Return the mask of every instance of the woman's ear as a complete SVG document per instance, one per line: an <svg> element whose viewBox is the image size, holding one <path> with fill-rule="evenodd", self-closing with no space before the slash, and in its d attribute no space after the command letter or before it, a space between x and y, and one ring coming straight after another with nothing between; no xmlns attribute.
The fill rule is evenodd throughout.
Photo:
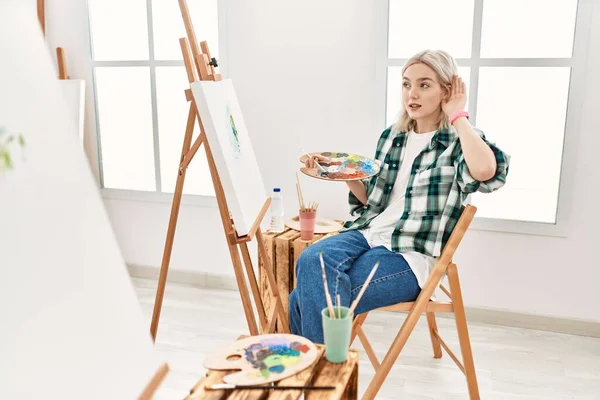
<svg viewBox="0 0 600 400"><path fill-rule="evenodd" d="M445 101L449 100L452 89L451 84L449 84L443 86L443 98L441 98Z"/></svg>

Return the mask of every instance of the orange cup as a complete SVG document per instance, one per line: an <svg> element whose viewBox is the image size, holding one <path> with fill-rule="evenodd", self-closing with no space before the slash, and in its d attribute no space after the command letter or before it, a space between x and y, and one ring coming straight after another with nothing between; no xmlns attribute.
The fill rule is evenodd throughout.
<svg viewBox="0 0 600 400"><path fill-rule="evenodd" d="M305 211L299 210L299 217L301 237L302 240L312 240L314 237L315 226L316 220L316 210L312 209L305 209Z"/></svg>

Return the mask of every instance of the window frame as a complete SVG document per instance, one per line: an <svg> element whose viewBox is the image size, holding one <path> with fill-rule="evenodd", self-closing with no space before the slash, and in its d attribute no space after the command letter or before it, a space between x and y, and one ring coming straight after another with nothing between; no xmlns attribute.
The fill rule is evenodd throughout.
<svg viewBox="0 0 600 400"><path fill-rule="evenodd" d="M577 160L577 148L581 131L581 113L583 108L585 95L585 82L587 70L589 33L591 28L593 5L591 1L578 0L573 45L572 58L533 58L529 59L515 58L480 58L481 35L484 0L474 0L473 27L471 58L456 58L459 66L470 67L469 110L471 121L476 125L477 111L477 98L479 67L497 67L507 66L522 67L567 66L571 68L559 184L556 220L555 224L539 222L480 217L475 216L470 228L478 230L561 237L568 237L570 230L569 222L574 201L573 196L574 182ZM377 4L376 16L377 22L375 34L377 45L376 70L376 119L386 125L387 93L387 68L393 66L403 66L407 59L388 59L388 40L389 6L391 0L379 0ZM470 202L471 196L466 201Z"/></svg>
<svg viewBox="0 0 600 400"><path fill-rule="evenodd" d="M93 119L92 128L96 147L94 153L97 169L97 179L103 198L121 200L140 201L158 203L170 203L174 193L163 191L161 174L158 117L156 67L184 67L184 60L156 60L154 54L154 41L152 0L146 0L146 12L148 35L148 60L95 61L93 57L93 39L89 3L86 7L89 33L89 41L90 47L87 55L90 67L89 72L92 83L92 97ZM98 105L96 71L97 67L148 67L150 75L150 87L152 115L154 157L155 191L150 191L105 187L103 166L100 122L98 116ZM228 75L227 6L226 1L218 0L217 5L219 49L219 66L220 74ZM182 199L182 204L204 207L216 207L216 195L187 194L184 192ZM184 97L184 91L189 88L181 87L181 96ZM183 130L180 137L183 144L184 132ZM177 173L174 168L173 173Z"/></svg>

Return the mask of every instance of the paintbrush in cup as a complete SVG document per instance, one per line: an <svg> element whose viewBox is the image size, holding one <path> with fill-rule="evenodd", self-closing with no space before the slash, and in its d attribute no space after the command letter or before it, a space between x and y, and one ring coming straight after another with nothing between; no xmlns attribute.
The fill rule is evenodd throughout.
<svg viewBox="0 0 600 400"><path fill-rule="evenodd" d="M338 314L338 318L342 319L341 318L341 299L340 294L337 294L337 299L336 297L337 302Z"/></svg>
<svg viewBox="0 0 600 400"><path fill-rule="evenodd" d="M360 300L362 296L366 290L378 267L380 263L379 264L379 260L374 266L365 281L358 295L352 304L348 313L350 314L353 313Z"/></svg>
<svg viewBox="0 0 600 400"><path fill-rule="evenodd" d="M299 202L299 206L301 211L304 211L304 204L303 204L301 195L299 186L296 183L297 194Z"/></svg>
<svg viewBox="0 0 600 400"><path fill-rule="evenodd" d="M331 319L335 318L335 315L331 297L329 293L328 288L326 276L326 274L322 252L319 253L322 272L322 276L324 287L327 305L330 317Z"/></svg>
<svg viewBox="0 0 600 400"><path fill-rule="evenodd" d="M299 200L300 206L302 211L306 210L305 209L305 207L302 192L300 184L299 177L298 173L296 171L297 185L296 183Z"/></svg>
<svg viewBox="0 0 600 400"><path fill-rule="evenodd" d="M311 159L314 157L309 154L303 149L301 147L301 151L309 158L307 159ZM326 172L326 171L316 160L313 160L316 165L322 170L320 171Z"/></svg>

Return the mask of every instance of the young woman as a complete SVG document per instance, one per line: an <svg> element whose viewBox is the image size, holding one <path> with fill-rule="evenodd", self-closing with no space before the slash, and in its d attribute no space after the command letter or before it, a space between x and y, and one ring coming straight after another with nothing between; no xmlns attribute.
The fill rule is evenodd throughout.
<svg viewBox="0 0 600 400"><path fill-rule="evenodd" d="M330 293L333 299L340 294L342 306L349 306L356 297L373 266L379 261L379 267L355 310L355 315L396 303L416 300L418 295L460 216L462 204L470 192L493 192L505 184L510 157L488 140L482 132L470 124L466 110L466 86L458 75L456 61L447 52L427 50L414 55L402 69L402 109L396 122L381 133L374 158L381 162L381 173L367 181L348 181L350 212L357 219L347 222L339 234L318 242L303 251L297 262L297 286L290 296L290 328L293 333L303 336L316 343L323 343L321 311L326 306L319 253L323 255ZM326 161L325 157L315 157L306 162L306 167L315 167L315 161Z"/></svg>

